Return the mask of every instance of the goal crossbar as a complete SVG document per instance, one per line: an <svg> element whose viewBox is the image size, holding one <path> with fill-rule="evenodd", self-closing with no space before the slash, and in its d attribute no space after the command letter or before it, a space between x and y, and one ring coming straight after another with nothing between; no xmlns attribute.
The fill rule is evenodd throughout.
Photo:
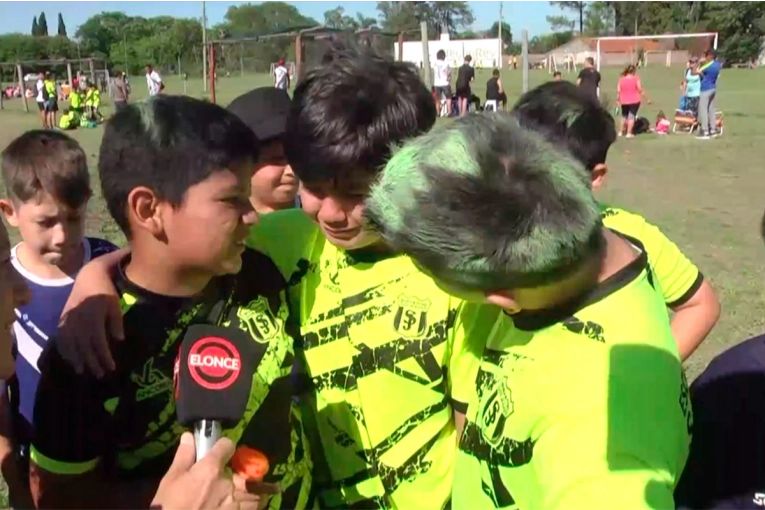
<svg viewBox="0 0 765 510"><path fill-rule="evenodd" d="M688 38L707 37L713 37L713 48L716 50L718 46L718 32L700 32L702 33L680 34L645 35L631 36L613 36L601 37L596 39L596 46L597 58L596 67L599 72L601 65L601 41L622 40L645 40L668 39Z"/></svg>

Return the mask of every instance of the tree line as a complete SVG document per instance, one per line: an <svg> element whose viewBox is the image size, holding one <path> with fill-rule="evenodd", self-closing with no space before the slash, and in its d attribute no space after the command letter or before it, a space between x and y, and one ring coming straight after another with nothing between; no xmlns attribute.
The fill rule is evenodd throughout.
<svg viewBox="0 0 765 510"><path fill-rule="evenodd" d="M50 35L44 12L34 18L30 34L9 34L0 36L0 61L11 61L88 57L104 59L109 66L127 70L132 74L141 73L145 64L150 63L168 72L201 72L202 34L201 20L166 16L148 18L127 15L121 12L103 12L93 16L77 28L73 38L68 37L65 23L59 12L57 35ZM577 36L630 35L715 31L720 33L720 51L725 60L744 61L758 57L765 32L765 2L684 2L549 2L560 9L560 14L548 17L551 32L531 38L529 44L531 53L545 53ZM222 22L208 28L208 38L233 40L239 37L259 35L319 25L345 30L374 27L390 33L404 33L408 40L420 39L420 20L426 21L430 37L436 38L445 30L455 39L497 37L501 25L498 21L485 30L474 28L475 16L468 3L463 1L423 2L377 1L377 18L347 12L341 7L326 11L320 21L304 15L293 5L278 1L230 6ZM294 39L285 37L261 40L254 43L224 45L218 51L216 62L222 70L232 71L246 67L248 71L267 71L271 63L281 58L294 59ZM509 25L522 26L524 21L509 18L502 21L501 29L507 55L520 53L520 43ZM392 47L393 37L384 44Z"/></svg>

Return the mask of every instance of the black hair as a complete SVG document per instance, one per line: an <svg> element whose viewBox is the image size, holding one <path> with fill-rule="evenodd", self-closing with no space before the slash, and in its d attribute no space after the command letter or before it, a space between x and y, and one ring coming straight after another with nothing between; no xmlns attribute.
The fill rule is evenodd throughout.
<svg viewBox="0 0 765 510"><path fill-rule="evenodd" d="M336 47L323 61L321 66L308 72L295 89L288 119L285 140L285 153L294 172L302 182L307 184L331 180L339 182L347 181L348 175L362 171L374 177L391 155L391 146L430 130L435 122L435 106L431 94L420 79L418 72L412 65L379 54L370 48Z"/></svg>
<svg viewBox="0 0 765 510"><path fill-rule="evenodd" d="M500 75L500 73L499 69L494 69L492 72L492 76L497 77L501 76Z"/></svg>
<svg viewBox="0 0 765 510"><path fill-rule="evenodd" d="M178 207L189 188L205 180L214 172L229 168L236 163L257 159L259 143L253 132L235 115L212 103L184 96L157 95L144 102L130 104L110 118L106 125L100 148L98 167L103 196L110 214L126 236L130 237L126 208L128 195L135 187L144 186L151 188L159 197Z"/></svg>
<svg viewBox="0 0 765 510"><path fill-rule="evenodd" d="M437 59L443 60L446 56L445 51L442 49L437 51Z"/></svg>
<svg viewBox="0 0 765 510"><path fill-rule="evenodd" d="M553 73L553 77L562 76L562 73L560 71L556 71Z"/></svg>
<svg viewBox="0 0 765 510"><path fill-rule="evenodd" d="M92 195L86 155L78 142L61 132L53 130L37 130L28 131L14 139L2 152L1 159L2 177L9 197L19 202L25 202L38 199L40 192L45 192L71 209L76 209L82 206Z"/></svg>
<svg viewBox="0 0 765 510"><path fill-rule="evenodd" d="M604 164L611 145L615 142L616 132L614 120L610 113L601 105L596 97L583 91L572 83L565 81L552 81L541 85L523 94L513 107L512 113L524 127L543 132L549 138L565 145L570 152L591 172L598 164Z"/></svg>

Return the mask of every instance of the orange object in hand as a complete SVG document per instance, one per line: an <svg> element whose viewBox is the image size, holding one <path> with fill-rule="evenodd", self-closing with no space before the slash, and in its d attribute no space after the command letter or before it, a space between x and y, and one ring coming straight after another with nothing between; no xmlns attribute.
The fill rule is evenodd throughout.
<svg viewBox="0 0 765 510"><path fill-rule="evenodd" d="M269 463L267 458L261 451L245 446L239 446L235 452L231 460L231 466L233 471L249 481L261 482L269 470Z"/></svg>

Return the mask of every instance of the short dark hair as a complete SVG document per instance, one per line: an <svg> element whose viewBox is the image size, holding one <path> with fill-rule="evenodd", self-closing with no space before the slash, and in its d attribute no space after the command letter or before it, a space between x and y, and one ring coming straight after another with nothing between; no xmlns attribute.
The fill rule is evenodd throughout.
<svg viewBox="0 0 765 510"><path fill-rule="evenodd" d="M437 51L437 59L445 59L446 55L444 50L442 49Z"/></svg>
<svg viewBox="0 0 765 510"><path fill-rule="evenodd" d="M559 71L554 71L553 76L553 77L562 76L562 73Z"/></svg>
<svg viewBox="0 0 765 510"><path fill-rule="evenodd" d="M594 66L595 62L593 57L586 57L585 60L588 63Z"/></svg>
<svg viewBox="0 0 765 510"><path fill-rule="evenodd" d="M132 103L112 116L106 124L100 148L98 167L103 196L110 214L126 236L130 237L126 208L129 193L138 186L150 187L159 197L178 207L189 188L207 179L213 172L229 168L234 164L250 159L255 160L258 154L258 141L254 134L238 117L219 106L209 102L184 96L160 95L138 103Z"/></svg>
<svg viewBox="0 0 765 510"><path fill-rule="evenodd" d="M565 81L552 81L543 84L523 94L513 107L512 113L524 127L539 131L556 142L564 145L590 172L599 164L605 163L609 149L616 139L616 131L614 119L593 95L588 94L572 83Z"/></svg>
<svg viewBox="0 0 765 510"><path fill-rule="evenodd" d="M717 53L715 49L711 48L708 48L705 52L706 57L707 56L716 57Z"/></svg>
<svg viewBox="0 0 765 510"><path fill-rule="evenodd" d="M308 72L296 87L287 121L285 140L285 153L294 172L301 181L308 184L329 180L346 181L349 174L363 171L374 177L390 156L391 146L429 130L435 122L435 106L431 94L421 80L418 71L409 63L399 62L375 52L372 48L354 46L350 47L336 46L323 59L322 65Z"/></svg>
<svg viewBox="0 0 765 510"><path fill-rule="evenodd" d="M497 77L501 76L500 75L500 73L499 69L494 69L492 72L492 76Z"/></svg>
<svg viewBox="0 0 765 510"><path fill-rule="evenodd" d="M77 209L87 202L92 193L86 155L78 142L65 134L54 130L38 130L28 131L15 139L2 151L2 177L9 197L19 202L26 202L38 198L41 192L45 192L71 209Z"/></svg>
<svg viewBox="0 0 765 510"><path fill-rule="evenodd" d="M602 248L600 211L592 193L589 176L581 164L566 151L551 144L538 133L522 128L512 116L500 113L463 116L406 144L392 158L373 187L366 202L365 215L391 247L412 257L416 263L436 278L460 289L488 291L535 287L560 281Z"/></svg>

